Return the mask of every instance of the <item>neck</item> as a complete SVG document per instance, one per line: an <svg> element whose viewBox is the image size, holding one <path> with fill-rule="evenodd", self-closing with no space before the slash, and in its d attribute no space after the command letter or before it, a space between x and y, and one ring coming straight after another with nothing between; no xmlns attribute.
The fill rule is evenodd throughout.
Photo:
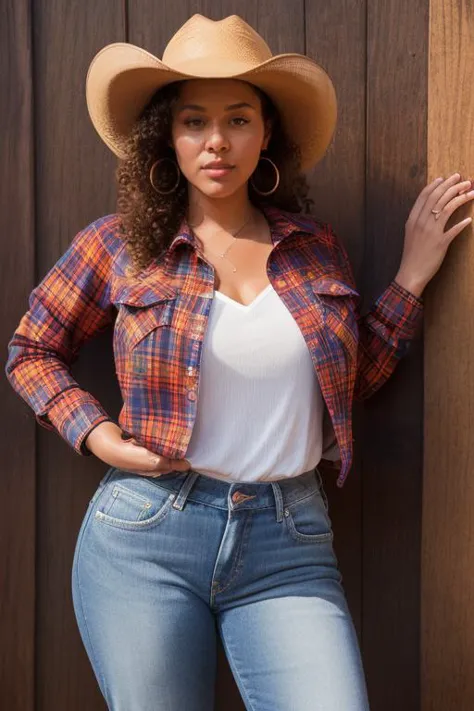
<svg viewBox="0 0 474 711"><path fill-rule="evenodd" d="M188 214L187 216L190 226L201 229L223 230L230 232L235 231L256 211L249 199L246 184L243 189L232 195L224 198L213 198L205 195L191 187L189 194Z"/></svg>

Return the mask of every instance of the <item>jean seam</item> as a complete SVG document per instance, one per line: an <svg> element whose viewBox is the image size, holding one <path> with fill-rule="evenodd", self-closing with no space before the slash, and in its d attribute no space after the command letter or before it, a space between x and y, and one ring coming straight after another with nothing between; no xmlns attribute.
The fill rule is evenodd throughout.
<svg viewBox="0 0 474 711"><path fill-rule="evenodd" d="M221 640L228 658L233 673L237 679L240 683L241 691L242 696L245 703L248 704L248 711L256 711L256 708L250 698L249 694L246 689L231 652L230 647L225 638L225 636L222 632L221 624L219 624Z"/></svg>
<svg viewBox="0 0 474 711"><path fill-rule="evenodd" d="M246 535L249 528L251 526L252 520L251 516L248 516L246 521L245 521L241 544L237 553L237 562L233 566L229 574L229 577L225 583L224 586L215 591L214 600L216 595L226 591L236 579L242 570L243 564L243 557L248 545L248 539L246 539Z"/></svg>
<svg viewBox="0 0 474 711"><path fill-rule="evenodd" d="M97 669L102 683L102 687L105 698L107 698L107 687L104 674L92 643L88 622L84 607L80 570L80 555L82 548L85 535L86 529L91 519L92 512L92 508L88 513L88 517L85 523L81 534L81 538L78 544L76 563L76 569L80 607L84 621L84 625L93 661Z"/></svg>

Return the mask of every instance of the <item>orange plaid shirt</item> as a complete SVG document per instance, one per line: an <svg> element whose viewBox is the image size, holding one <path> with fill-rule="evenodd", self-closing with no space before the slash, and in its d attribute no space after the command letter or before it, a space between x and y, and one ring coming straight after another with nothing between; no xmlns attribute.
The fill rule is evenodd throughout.
<svg viewBox="0 0 474 711"><path fill-rule="evenodd" d="M114 352L117 376L124 401L118 424L149 450L172 459L185 457L198 407L201 353L214 291L214 268L199 255L192 231L184 224L164 254L138 275L131 274L131 264L119 231L119 216L111 214L92 223L75 237L70 247L31 294L29 306L10 343L6 372L14 389L32 407L40 424L58 431L79 453L88 454L83 442L96 425L111 419L94 396L80 387L71 374L70 365L83 343L114 322ZM393 281L365 317L359 316L359 300L346 253L328 225L321 224L312 217L267 207L263 210L270 227L273 246L267 265L268 278L299 326L308 348L327 408L340 458L338 485L342 486L352 462L352 400L370 396L387 380L414 337L422 314L421 301Z"/></svg>

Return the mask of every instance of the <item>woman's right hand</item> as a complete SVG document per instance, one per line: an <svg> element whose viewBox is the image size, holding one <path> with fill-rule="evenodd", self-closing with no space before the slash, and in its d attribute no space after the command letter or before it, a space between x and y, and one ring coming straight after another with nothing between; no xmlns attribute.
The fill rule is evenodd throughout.
<svg viewBox="0 0 474 711"><path fill-rule="evenodd" d="M108 421L100 424L94 428L85 440L85 445L89 451L110 466L129 472L148 477L158 477L172 471L186 471L190 469L191 465L186 459L174 460L155 454L139 444L133 439L123 440L122 431L115 423Z"/></svg>

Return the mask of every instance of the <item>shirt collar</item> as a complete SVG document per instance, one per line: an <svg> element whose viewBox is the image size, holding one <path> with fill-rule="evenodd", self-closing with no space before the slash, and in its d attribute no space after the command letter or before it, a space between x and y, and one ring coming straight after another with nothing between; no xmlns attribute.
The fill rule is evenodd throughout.
<svg viewBox="0 0 474 711"><path fill-rule="evenodd" d="M304 216L285 211L273 206L265 206L260 208L266 218L270 228L272 242L274 246L287 237L296 232L300 232L305 231L304 226ZM185 219L183 219L179 231L172 241L167 251L169 255L174 251L177 246L184 243L196 247L196 240L192 230Z"/></svg>

